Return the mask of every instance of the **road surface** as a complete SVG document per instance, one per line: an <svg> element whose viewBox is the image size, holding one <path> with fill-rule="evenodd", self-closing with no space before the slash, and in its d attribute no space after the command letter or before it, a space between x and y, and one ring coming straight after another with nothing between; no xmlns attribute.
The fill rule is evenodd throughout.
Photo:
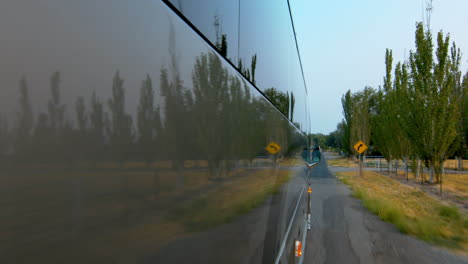
<svg viewBox="0 0 468 264"><path fill-rule="evenodd" d="M359 263L419 263L424 264L439 263L468 263L467 260L442 249L436 248L414 238L402 234L393 226L382 221L362 207L360 201L351 197L349 188L335 179L324 160L331 157L325 155L320 164L312 169L310 178L313 190L311 198L311 229L308 233L304 253L303 263L344 263L348 264ZM305 174L302 168L296 167L297 172L294 178L286 184L281 192L269 198L259 207L231 222L217 226L208 230L178 237L159 250L142 258L140 263L221 263L228 264L247 263L251 264L262 263L274 263L283 242L287 240L285 255L289 253L292 241L302 238L303 217L305 212L302 203L288 236L286 234L296 206L299 200L299 191L305 189L303 178ZM349 168L334 168L333 170L349 170ZM281 263L294 263L283 259Z"/></svg>
<svg viewBox="0 0 468 264"><path fill-rule="evenodd" d="M313 190L311 198L311 227L307 239L304 259L304 263L324 263L328 264L337 263L420 263L424 264L459 263L468 263L467 258L455 255L442 249L436 248L414 238L400 233L393 225L383 222L376 216L368 212L357 199L351 197L349 188L335 179L332 171L345 170L338 168L328 167L325 160L334 157L324 154L321 163L311 171L311 183Z"/></svg>

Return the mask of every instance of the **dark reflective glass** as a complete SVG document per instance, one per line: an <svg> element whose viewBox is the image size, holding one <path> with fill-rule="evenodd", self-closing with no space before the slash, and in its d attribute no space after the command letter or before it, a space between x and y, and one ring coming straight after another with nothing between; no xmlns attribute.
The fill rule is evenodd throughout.
<svg viewBox="0 0 468 264"><path fill-rule="evenodd" d="M0 3L0 34L2 38L0 49L0 250L0 263L272 263L278 256L282 263L293 257L292 244L304 231L304 168L301 154L307 139L253 87L167 7L163 3L154 1L27 1L12 0ZM286 249L280 254L281 244Z"/></svg>
<svg viewBox="0 0 468 264"><path fill-rule="evenodd" d="M226 1L224 0L200 0L196 1L190 0L168 0L169 4L174 6L185 17L215 46L219 49L220 53L236 65L238 58L238 44L239 7L239 0Z"/></svg>
<svg viewBox="0 0 468 264"><path fill-rule="evenodd" d="M227 53L227 57L247 79L256 85L283 114L304 131L309 131L309 119L306 106L307 99L288 8L287 1L244 1L240 0L236 1L207 0L201 1L178 0L168 1L179 11L224 55L224 49Z"/></svg>

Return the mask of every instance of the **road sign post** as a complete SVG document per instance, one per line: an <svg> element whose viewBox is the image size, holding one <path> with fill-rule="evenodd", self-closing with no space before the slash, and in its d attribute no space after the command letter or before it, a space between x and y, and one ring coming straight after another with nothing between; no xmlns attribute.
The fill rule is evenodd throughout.
<svg viewBox="0 0 468 264"><path fill-rule="evenodd" d="M281 148L280 144L279 146L276 142L270 142L265 148L272 156L273 163L274 165L275 173L277 172L279 165L278 167L277 160L277 154L280 150Z"/></svg>
<svg viewBox="0 0 468 264"><path fill-rule="evenodd" d="M362 153L364 153L368 148L365 144L365 143L360 140L354 145L353 149L354 148L359 154L358 156L359 160L359 174L362 178Z"/></svg>
<svg viewBox="0 0 468 264"><path fill-rule="evenodd" d="M276 142L270 142L266 147L265 149L271 154L273 155L279 152L281 148Z"/></svg>
<svg viewBox="0 0 468 264"><path fill-rule="evenodd" d="M361 178L362 176L362 154L359 154L359 174Z"/></svg>

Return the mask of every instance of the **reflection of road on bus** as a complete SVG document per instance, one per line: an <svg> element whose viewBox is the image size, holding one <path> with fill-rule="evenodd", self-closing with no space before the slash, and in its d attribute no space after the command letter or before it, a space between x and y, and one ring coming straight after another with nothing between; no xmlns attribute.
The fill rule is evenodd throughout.
<svg viewBox="0 0 468 264"><path fill-rule="evenodd" d="M260 206L245 214L225 223L201 232L189 233L169 243L153 254L144 259L144 263L184 263L188 260L192 263L273 263L280 253L282 259L290 259L293 253L291 250L293 241L302 237L304 224L303 212L305 207L305 195L300 195L304 188L304 177L305 172L301 166L294 166L280 167L277 173L284 171L289 171L291 176L290 180L282 186L280 191L266 199ZM210 254L199 254L208 248L212 250ZM284 243L284 250L280 250Z"/></svg>
<svg viewBox="0 0 468 264"><path fill-rule="evenodd" d="M304 263L440 263L467 263L457 257L440 249L434 248L423 242L402 234L392 225L384 222L363 208L360 201L351 197L348 187L337 181L332 172L333 168L327 166L326 160L334 157L325 152L319 165L312 168L310 181L313 191L311 198L311 229L308 234L306 243Z"/></svg>
<svg viewBox="0 0 468 264"><path fill-rule="evenodd" d="M57 262L71 263L70 256L80 255L78 263L132 263L136 260L153 263L184 263L189 255L193 263L242 263L252 258L256 264L263 258L263 247L267 254L276 254L276 243L270 250L263 246L267 230L282 239L296 201L303 182L300 159L280 159L275 167L271 159L264 158L252 164L246 161L215 179L211 179L205 161L186 161L180 173L184 176L186 185L181 189L177 188L176 171L170 161L159 162L152 164L128 162L119 168L119 164L113 163L80 164L80 169L71 174L68 168L56 168L51 165L38 167L17 169L2 178L0 188L3 199L1 216L10 215L19 217L1 217L0 233L5 234L0 247L0 263L29 263L33 260L46 263L52 253ZM38 239L29 242L23 233L34 233ZM268 226L270 219L275 219L278 229ZM56 239L45 245L41 237L48 237ZM66 193L68 189L73 189L72 197ZM34 194L40 192L46 194L43 198ZM23 215L24 221L13 221ZM180 245L184 245L184 251L180 252ZM47 246L56 250L43 250ZM70 223L70 217L77 220ZM24 224L30 221L35 225ZM243 255L238 252L248 252Z"/></svg>

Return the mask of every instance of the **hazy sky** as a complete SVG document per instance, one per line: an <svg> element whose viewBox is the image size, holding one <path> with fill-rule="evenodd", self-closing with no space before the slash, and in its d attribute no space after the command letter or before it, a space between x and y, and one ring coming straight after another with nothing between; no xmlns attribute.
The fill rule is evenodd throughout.
<svg viewBox="0 0 468 264"><path fill-rule="evenodd" d="M355 0L351 1L323 0L314 1L306 0L290 0L306 80L311 98L311 110L312 132L328 133L335 130L336 126L342 119L341 96L349 89L354 92L359 90L368 85L376 88L383 83L385 48L393 49L394 63L408 57L410 49L414 49L414 39L415 23L422 20L422 11L425 1L417 0L393 0L389 1L369 0ZM455 41L463 54L462 69L464 73L468 68L468 0L434 0L431 22L431 30L435 33L442 29L444 33L450 33L451 41Z"/></svg>

